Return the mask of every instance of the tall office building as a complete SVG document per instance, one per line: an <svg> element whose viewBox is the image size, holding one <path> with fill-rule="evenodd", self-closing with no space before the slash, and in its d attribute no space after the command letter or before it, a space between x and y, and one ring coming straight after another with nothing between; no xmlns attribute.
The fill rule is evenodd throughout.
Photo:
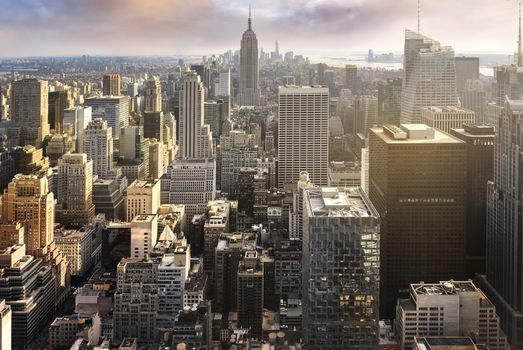
<svg viewBox="0 0 523 350"><path fill-rule="evenodd" d="M209 126L204 124L204 88L199 76L196 72L192 71L185 72L180 93L180 110L179 123L180 133L178 154L180 158L204 158L212 156L212 137Z"/></svg>
<svg viewBox="0 0 523 350"><path fill-rule="evenodd" d="M183 295L185 283L188 277L191 266L190 261L190 246L177 246L172 253L164 254L160 260L158 266L158 292L159 300L157 320L158 326L167 328L171 327L179 311L182 310L183 302Z"/></svg>
<svg viewBox="0 0 523 350"><path fill-rule="evenodd" d="M88 224L90 219L95 215L95 208L93 202L93 161L87 159L87 154L71 154L69 153L62 156L58 161L58 173L56 221L68 227L79 228Z"/></svg>
<svg viewBox="0 0 523 350"><path fill-rule="evenodd" d="M381 125L392 124L398 126L400 125L401 108L402 90L402 78L390 78L385 81L380 81L378 85L378 124Z"/></svg>
<svg viewBox="0 0 523 350"><path fill-rule="evenodd" d="M113 167L113 147L112 128L108 126L107 121L98 118L93 120L89 123L84 131L83 151L86 153L89 160L93 160L93 174L97 175L103 178L108 176Z"/></svg>
<svg viewBox="0 0 523 350"><path fill-rule="evenodd" d="M264 270L256 251L248 251L244 253L243 260L238 264L237 283L237 300L238 324L242 327L250 329L250 335L254 338L261 340L263 335L262 328L263 323L264 293Z"/></svg>
<svg viewBox="0 0 523 350"><path fill-rule="evenodd" d="M358 135L363 138L367 138L369 127L377 126L378 122L378 100L376 97L367 95L359 95L354 99L353 106L353 137L357 139Z"/></svg>
<svg viewBox="0 0 523 350"><path fill-rule="evenodd" d="M476 121L474 112L460 107L450 106L445 106L439 107L429 106L421 108L421 119L422 123L439 130L448 133L454 128L462 128L463 124L474 124Z"/></svg>
<svg viewBox="0 0 523 350"><path fill-rule="evenodd" d="M159 80L156 76L144 82L144 112L158 112L162 111L162 104L161 85Z"/></svg>
<svg viewBox="0 0 523 350"><path fill-rule="evenodd" d="M309 188L313 188L314 184L310 180L309 174L304 171L299 173L299 179L293 187L292 192L292 206L289 213L289 238L294 239L301 240L303 236L303 190Z"/></svg>
<svg viewBox="0 0 523 350"><path fill-rule="evenodd" d="M468 80L479 80L479 70L480 66L479 57L455 57L456 82L456 86L458 93L464 90Z"/></svg>
<svg viewBox="0 0 523 350"><path fill-rule="evenodd" d="M149 152L150 140L144 137L144 128L140 126L128 126L121 129L119 141L119 161L118 165L128 165L131 167L137 165L142 167L143 174L138 175L137 178L144 179L148 178L149 174Z"/></svg>
<svg viewBox="0 0 523 350"><path fill-rule="evenodd" d="M121 83L119 74L107 74L103 76L103 95L106 96L120 96Z"/></svg>
<svg viewBox="0 0 523 350"><path fill-rule="evenodd" d="M206 212L208 202L214 200L216 195L216 164L214 158L193 158L189 159L179 159L173 164L169 174L170 179L165 183L168 190L168 202L172 204L181 204L185 205L187 222L191 222L194 215Z"/></svg>
<svg viewBox="0 0 523 350"><path fill-rule="evenodd" d="M402 100L401 123L419 123L421 120L421 113L420 108L428 106L458 106L458 99L456 87L456 79L454 55L453 49L449 46L441 46L439 42L412 31L406 29L405 40L404 67L403 94Z"/></svg>
<svg viewBox="0 0 523 350"><path fill-rule="evenodd" d="M3 213L2 218L4 223L8 223L19 222L25 225L25 242L28 254L40 257L44 256L49 252L50 246L53 240L54 228L54 195L49 190L48 178L44 174L34 175L27 175L17 174L4 192L2 209Z"/></svg>
<svg viewBox="0 0 523 350"><path fill-rule="evenodd" d="M138 338L139 342L147 343L154 341L157 334L156 318L158 306L157 264L151 260L138 258L124 258L119 263L117 267L117 288L114 297L113 328L114 336L113 341L117 342L126 337L133 337Z"/></svg>
<svg viewBox="0 0 523 350"><path fill-rule="evenodd" d="M341 189L324 187L304 190L304 224L302 265L303 273L302 291L303 319L303 337L306 348L322 350L363 349L373 350L377 348L379 336L379 315L380 247L379 215L365 194L357 187Z"/></svg>
<svg viewBox="0 0 523 350"><path fill-rule="evenodd" d="M350 89L353 95L358 93L358 85L357 66L355 65L346 65L345 68L345 82L346 88Z"/></svg>
<svg viewBox="0 0 523 350"><path fill-rule="evenodd" d="M63 132L63 126L64 110L70 108L74 106L74 100L70 90L63 90L61 91L57 91L49 92L48 99L48 120L50 127L54 131L59 134Z"/></svg>
<svg viewBox="0 0 523 350"><path fill-rule="evenodd" d="M50 128L48 118L48 81L33 79L23 79L12 82L10 101L10 110L11 122L8 129L8 136L9 144L13 146L20 145L31 145L40 148L44 139L50 132Z"/></svg>
<svg viewBox="0 0 523 350"><path fill-rule="evenodd" d="M381 216L381 275L380 318L392 318L398 292L407 292L409 286L412 281L433 281L451 278L461 279L465 278L466 249L466 195L467 177L466 143L449 135L422 124L402 124L401 127L387 126L380 128L372 128L369 137L369 197Z"/></svg>
<svg viewBox="0 0 523 350"><path fill-rule="evenodd" d="M155 77L145 82L144 90L144 112L143 121L144 137L150 139L154 138L161 142L163 141L163 123L164 116L162 110L162 100L161 85L158 78Z"/></svg>
<svg viewBox="0 0 523 350"><path fill-rule="evenodd" d="M157 180L149 182L145 181L136 180L127 187L126 204L126 221L131 222L137 215L144 214L156 214L160 206L160 181Z"/></svg>
<svg viewBox="0 0 523 350"><path fill-rule="evenodd" d="M494 153L495 131L494 127L485 125L473 125L465 124L463 128L453 129L449 130L451 135L466 142L467 152L467 243L466 251L467 261L467 276L471 277L478 273L484 273L486 268L486 242L487 220L486 216L487 208L487 183L493 180L494 162Z"/></svg>
<svg viewBox="0 0 523 350"><path fill-rule="evenodd" d="M92 120L92 107L87 107L78 106L70 108L64 110L63 125L63 132L74 138L75 142L75 151L78 153L83 153L84 130L85 130L87 126Z"/></svg>
<svg viewBox="0 0 523 350"><path fill-rule="evenodd" d="M519 213L523 207L520 199L523 192L522 183L518 181L521 164L520 148L522 144L521 138L517 136L523 124L523 100L513 100L507 99L503 112L498 124L494 155L494 176L493 181L488 183L487 206L487 270L484 290L496 306L501 318L501 325L506 334L513 349L520 349L523 345L523 281L523 268L521 260L523 246L521 237L523 230Z"/></svg>
<svg viewBox="0 0 523 350"><path fill-rule="evenodd" d="M278 140L278 154L279 158L278 169L278 186L283 188L283 184L297 180L301 171L308 172L312 182L317 185L327 185L329 130L328 126L329 120L329 93L327 88L319 87L295 87L279 87L279 117Z"/></svg>
<svg viewBox="0 0 523 350"><path fill-rule="evenodd" d="M219 77L217 82L215 82L215 92L214 97L229 97L231 94L231 78L230 69L226 69L220 72L219 73Z"/></svg>
<svg viewBox="0 0 523 350"><path fill-rule="evenodd" d="M252 29L252 23L250 9L249 10L248 29L243 34L241 42L240 55L240 66L239 87L238 104L250 106L259 104L260 97L259 78L259 68L258 41L255 33Z"/></svg>
<svg viewBox="0 0 523 350"><path fill-rule="evenodd" d="M463 108L474 111L477 123L483 124L487 123L487 95L483 83L479 80L468 80L463 90L459 92L461 105Z"/></svg>
<svg viewBox="0 0 523 350"><path fill-rule="evenodd" d="M421 283L411 284L409 298L398 300L397 306L396 323L397 334L402 350L412 349L415 337L426 336L470 336L479 344L486 344L490 350L506 350L510 349L505 335L500 328L495 306L471 281L457 281L451 280L438 283Z"/></svg>
<svg viewBox="0 0 523 350"><path fill-rule="evenodd" d="M121 129L129 125L129 111L130 97L126 96L104 96L100 97L91 97L85 99L84 105L92 108L92 119L99 118L105 120L112 129L113 137L119 137Z"/></svg>

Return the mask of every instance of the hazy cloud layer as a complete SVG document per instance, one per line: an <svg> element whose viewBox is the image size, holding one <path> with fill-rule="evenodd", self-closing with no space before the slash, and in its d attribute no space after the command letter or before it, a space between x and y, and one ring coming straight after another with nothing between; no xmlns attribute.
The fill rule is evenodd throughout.
<svg viewBox="0 0 523 350"><path fill-rule="evenodd" d="M209 53L238 48L241 35L246 26L249 1L231 0L0 0L0 33L1 43L0 56L29 55L108 54L146 54ZM362 51L372 47L378 51L398 51L402 50L404 27L416 28L416 0L252 0L254 28L258 35L261 47L272 49L277 38L282 50L309 51ZM495 51L510 52L516 49L517 5L516 0L425 0L422 9L422 32L452 46L458 51Z"/></svg>

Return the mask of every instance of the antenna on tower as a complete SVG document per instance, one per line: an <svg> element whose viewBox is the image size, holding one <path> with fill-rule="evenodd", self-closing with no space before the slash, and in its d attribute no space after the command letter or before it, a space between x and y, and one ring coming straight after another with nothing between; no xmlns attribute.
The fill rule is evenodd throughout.
<svg viewBox="0 0 523 350"><path fill-rule="evenodd" d="M421 0L418 0L417 5L418 5L417 8L417 30L419 34L420 32L420 20L421 4Z"/></svg>
<svg viewBox="0 0 523 350"><path fill-rule="evenodd" d="M251 30L252 30L252 26L251 13L251 5L249 2L249 12L248 25L248 29Z"/></svg>
<svg viewBox="0 0 523 350"><path fill-rule="evenodd" d="M521 16L521 1L519 1L519 19L518 48L517 66L521 67L522 65L523 67L523 50L522 45L523 47L522 40L522 35Z"/></svg>

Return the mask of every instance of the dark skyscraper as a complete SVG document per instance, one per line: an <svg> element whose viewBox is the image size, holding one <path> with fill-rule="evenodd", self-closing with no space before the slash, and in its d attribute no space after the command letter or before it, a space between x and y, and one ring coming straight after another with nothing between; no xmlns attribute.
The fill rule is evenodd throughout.
<svg viewBox="0 0 523 350"><path fill-rule="evenodd" d="M412 280L437 281L450 278L457 279L464 279L465 271L466 204L466 143L422 124L403 124L400 128L393 126L386 126L382 128L372 128L369 134L369 196L381 216L381 273L380 318L392 318L399 291L407 291Z"/></svg>
<svg viewBox="0 0 523 350"><path fill-rule="evenodd" d="M120 75L118 74L107 74L103 76L103 95L110 96L119 96L120 94L121 83L120 82Z"/></svg>
<svg viewBox="0 0 523 350"><path fill-rule="evenodd" d="M487 214L487 281L483 289L495 304L501 319L501 327L507 335L513 349L520 349L523 345L523 266L521 261L523 254L523 226L521 218L523 188L520 180L522 161L520 148L523 144L520 131L523 126L523 101L517 101L507 100L498 125L495 145L494 170L494 176L493 181L488 183Z"/></svg>
<svg viewBox="0 0 523 350"><path fill-rule="evenodd" d="M478 125L471 125L465 124L462 129L451 129L450 134L466 142L467 154L467 231L466 246L467 268L467 277L471 278L477 273L484 273L485 269L486 230L487 192L487 183L493 179L494 159L494 148L495 134L494 127Z"/></svg>
<svg viewBox="0 0 523 350"><path fill-rule="evenodd" d="M378 86L378 122L380 125L391 124L399 126L400 122L401 108L402 80L401 78L390 78L385 81L381 81Z"/></svg>

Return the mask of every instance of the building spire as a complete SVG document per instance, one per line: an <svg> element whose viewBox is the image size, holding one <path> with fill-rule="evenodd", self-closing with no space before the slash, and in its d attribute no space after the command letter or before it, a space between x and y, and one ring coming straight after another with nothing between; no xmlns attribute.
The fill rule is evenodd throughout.
<svg viewBox="0 0 523 350"><path fill-rule="evenodd" d="M522 65L523 67L523 60L522 35L521 16L521 1L519 1L519 19L518 48L517 66L521 67Z"/></svg>
<svg viewBox="0 0 523 350"><path fill-rule="evenodd" d="M248 30L252 30L252 26L251 13L251 4L249 4L249 11L248 26Z"/></svg>
<svg viewBox="0 0 523 350"><path fill-rule="evenodd" d="M418 0L417 13L417 32L420 33L420 20L421 4L421 0Z"/></svg>

